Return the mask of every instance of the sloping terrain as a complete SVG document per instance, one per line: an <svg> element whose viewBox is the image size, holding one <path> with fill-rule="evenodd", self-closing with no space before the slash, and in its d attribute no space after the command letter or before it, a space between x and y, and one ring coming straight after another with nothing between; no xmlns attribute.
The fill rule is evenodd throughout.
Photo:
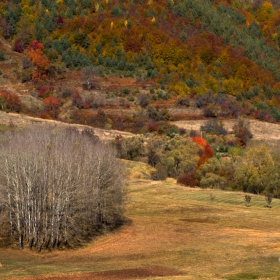
<svg viewBox="0 0 280 280"><path fill-rule="evenodd" d="M65 251L43 252L39 254L25 249L21 251L14 249L0 249L0 261L2 265L0 269L0 279L18 279L23 276L25 280L44 279L94 279L98 280L109 279L206 279L278 279L280 269L278 260L280 252L279 214L280 200L272 200L272 208L266 208L265 200L263 196L252 195L250 208L245 206L244 193L202 189L192 189L177 185L172 179L162 182L155 182L143 179L131 179L127 187L127 193L126 216L128 220L126 224L114 233L99 237L90 244L80 249Z"/></svg>

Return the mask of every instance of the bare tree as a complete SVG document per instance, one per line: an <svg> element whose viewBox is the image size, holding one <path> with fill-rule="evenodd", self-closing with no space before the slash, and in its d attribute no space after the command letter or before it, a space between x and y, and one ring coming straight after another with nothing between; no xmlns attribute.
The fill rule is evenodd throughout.
<svg viewBox="0 0 280 280"><path fill-rule="evenodd" d="M96 76L98 72L98 69L95 67L91 66L87 66L82 69L82 72L85 84L83 84L85 88L85 89L89 90L93 88L95 83Z"/></svg>
<svg viewBox="0 0 280 280"><path fill-rule="evenodd" d="M70 129L63 130L56 128L38 126L30 130L18 131L6 133L0 153L0 162L2 167L0 173L0 181L4 187L0 189L3 193L5 203L6 215L9 221L11 237L18 239L20 250L26 244L31 248L36 246L39 252L43 248L56 248L69 245L74 245L93 236L96 231L106 227L114 228L122 222L123 214L123 189L124 179L122 167L115 157L114 151L87 134L79 134L76 130Z"/></svg>

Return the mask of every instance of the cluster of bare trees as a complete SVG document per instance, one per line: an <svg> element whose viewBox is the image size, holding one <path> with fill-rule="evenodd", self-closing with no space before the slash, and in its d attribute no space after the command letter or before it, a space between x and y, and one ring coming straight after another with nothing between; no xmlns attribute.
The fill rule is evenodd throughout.
<svg viewBox="0 0 280 280"><path fill-rule="evenodd" d="M123 221L123 191L124 179L122 167L115 157L114 151L87 134L81 134L72 129L47 128L39 126L31 129L6 133L1 140L0 159L1 168L0 175L0 193L2 192L4 198L2 210L8 217L11 237L18 239L20 249L26 244L31 248L36 246L39 252L42 248L57 248L61 246L74 245L87 240L104 227L115 227Z"/></svg>

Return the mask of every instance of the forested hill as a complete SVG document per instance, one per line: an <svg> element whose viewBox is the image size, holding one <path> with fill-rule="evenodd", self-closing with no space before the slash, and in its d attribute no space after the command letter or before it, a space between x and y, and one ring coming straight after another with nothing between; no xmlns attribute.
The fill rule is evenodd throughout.
<svg viewBox="0 0 280 280"><path fill-rule="evenodd" d="M275 1L231 0L104 0L97 1L91 0L6 0L0 2L0 34L13 45L13 50L27 55L28 60L23 60L22 82L33 80L53 78L60 73L62 68L77 69L92 65L98 67L106 74L118 75L119 71L125 71L127 76L151 79L179 96L196 96L209 92L214 95L223 94L234 95L239 102L254 104L255 109L265 111L267 120L280 120L280 56L279 52L280 38L280 16L279 3ZM1 53L2 59L5 54Z"/></svg>

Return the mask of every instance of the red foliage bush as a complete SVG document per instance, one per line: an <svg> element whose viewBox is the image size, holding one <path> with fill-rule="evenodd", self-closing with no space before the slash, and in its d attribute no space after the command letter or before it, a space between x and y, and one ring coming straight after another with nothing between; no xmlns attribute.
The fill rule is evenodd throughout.
<svg viewBox="0 0 280 280"><path fill-rule="evenodd" d="M49 96L44 100L45 110L52 118L57 118L59 113L59 108L61 105L60 101L57 98L53 96Z"/></svg>
<svg viewBox="0 0 280 280"><path fill-rule="evenodd" d="M36 40L35 40L31 42L27 48L27 50L42 50L43 48L43 44L41 43Z"/></svg>
<svg viewBox="0 0 280 280"><path fill-rule="evenodd" d="M204 148L204 152L207 157L210 158L214 156L214 152L210 145L207 144Z"/></svg>
<svg viewBox="0 0 280 280"><path fill-rule="evenodd" d="M80 95L77 89L73 89L72 96L72 105L78 107L80 109L82 109L84 105L84 104Z"/></svg>
<svg viewBox="0 0 280 280"><path fill-rule="evenodd" d="M150 132L153 132L158 130L158 127L157 122L156 122L152 120L148 122L146 126L147 126L147 130Z"/></svg>
<svg viewBox="0 0 280 280"><path fill-rule="evenodd" d="M61 26L64 22L63 17L62 19L61 15L58 15L58 17L56 21L56 24Z"/></svg>
<svg viewBox="0 0 280 280"><path fill-rule="evenodd" d="M14 44L13 49L13 50L17 52L22 53L24 52L24 46L21 40L22 39L17 39Z"/></svg>
<svg viewBox="0 0 280 280"><path fill-rule="evenodd" d="M90 107L90 103L86 101L85 101L83 105L84 109L89 109Z"/></svg>
<svg viewBox="0 0 280 280"><path fill-rule="evenodd" d="M195 177L195 172L190 172L192 173L188 173L183 175L178 178L177 182L178 184L182 184L188 186L193 187L197 186L198 182L196 178Z"/></svg>
<svg viewBox="0 0 280 280"><path fill-rule="evenodd" d="M39 117L43 119L51 119L50 115L45 111L44 111L40 113Z"/></svg>
<svg viewBox="0 0 280 280"><path fill-rule="evenodd" d="M256 118L262 121L271 122L275 122L275 120L271 114L271 113L264 110L257 110L254 114L255 118Z"/></svg>
<svg viewBox="0 0 280 280"><path fill-rule="evenodd" d="M3 90L1 90L0 93L0 105L2 108L3 109L7 109L13 111L20 112L22 106L18 95L14 93ZM2 103L1 101L2 99Z"/></svg>

